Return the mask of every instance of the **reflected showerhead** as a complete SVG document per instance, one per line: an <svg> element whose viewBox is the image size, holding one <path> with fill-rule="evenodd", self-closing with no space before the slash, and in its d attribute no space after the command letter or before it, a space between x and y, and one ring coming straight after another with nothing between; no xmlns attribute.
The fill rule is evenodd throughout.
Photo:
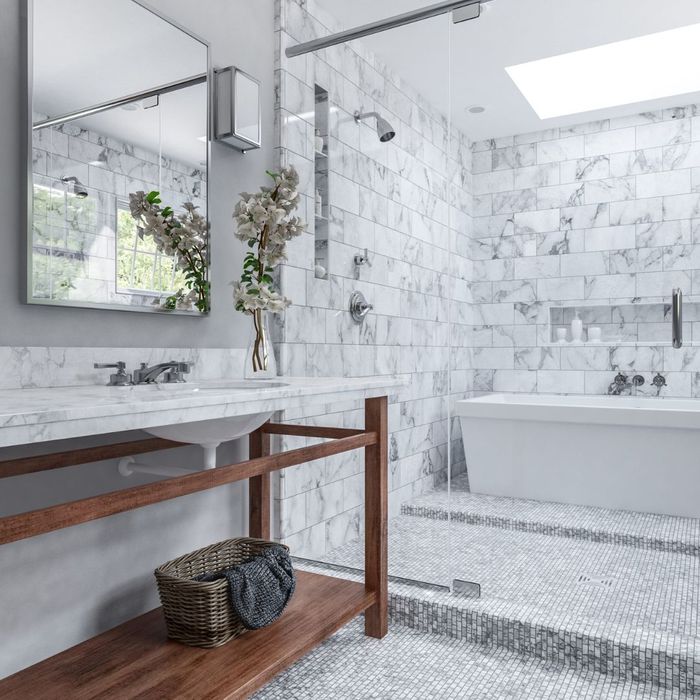
<svg viewBox="0 0 700 700"><path fill-rule="evenodd" d="M60 178L64 184L68 185L67 192L72 194L80 199L84 199L88 197L88 192L86 187L74 176L64 176Z"/></svg>
<svg viewBox="0 0 700 700"><path fill-rule="evenodd" d="M391 140L395 137L396 133L391 124L376 112L360 113L358 110L354 115L355 120L358 124L363 120L370 117L376 118L377 132L380 142L387 142Z"/></svg>

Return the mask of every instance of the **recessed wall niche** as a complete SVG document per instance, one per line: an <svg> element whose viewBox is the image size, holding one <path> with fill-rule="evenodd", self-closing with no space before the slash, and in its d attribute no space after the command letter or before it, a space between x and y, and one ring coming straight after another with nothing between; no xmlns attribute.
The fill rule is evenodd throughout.
<svg viewBox="0 0 700 700"><path fill-rule="evenodd" d="M330 157L329 140L329 98L328 91L315 84L315 115L314 160L315 183L314 194L315 198L314 207L314 269L315 277L321 279L328 279L329 273L329 228L330 208L329 185Z"/></svg>

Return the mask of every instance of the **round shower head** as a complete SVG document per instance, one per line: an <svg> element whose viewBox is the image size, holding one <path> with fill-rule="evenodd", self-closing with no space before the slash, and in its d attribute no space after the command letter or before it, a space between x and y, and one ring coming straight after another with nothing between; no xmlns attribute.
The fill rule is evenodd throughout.
<svg viewBox="0 0 700 700"><path fill-rule="evenodd" d="M376 127L379 140L384 143L393 139L396 134L395 130L389 122L382 117L377 112L361 113L357 110L354 115L355 120L358 124L363 120L369 117L374 117L376 121Z"/></svg>
<svg viewBox="0 0 700 700"><path fill-rule="evenodd" d="M376 119L377 121L377 131L379 138L381 142L387 142L391 140L395 137L396 133L394 129L388 121L377 115Z"/></svg>

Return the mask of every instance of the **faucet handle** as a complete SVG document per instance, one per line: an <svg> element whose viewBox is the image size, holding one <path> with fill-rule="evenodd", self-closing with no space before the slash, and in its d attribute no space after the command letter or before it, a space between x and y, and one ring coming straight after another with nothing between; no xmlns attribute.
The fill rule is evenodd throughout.
<svg viewBox="0 0 700 700"><path fill-rule="evenodd" d="M661 388L667 385L667 381L665 377L659 372L657 372L656 376L653 378L652 383L656 388Z"/></svg>
<svg viewBox="0 0 700 700"><path fill-rule="evenodd" d="M126 363L122 361L119 361L115 363L94 363L94 369L117 369L116 373L110 375L108 386L127 386L132 384L132 375L126 372Z"/></svg>
<svg viewBox="0 0 700 700"><path fill-rule="evenodd" d="M627 382L628 384L628 379L626 375L620 372L615 376L614 381L615 384L620 387L626 386Z"/></svg>
<svg viewBox="0 0 700 700"><path fill-rule="evenodd" d="M372 265L370 257L369 258L368 248L364 248L364 254L359 253L355 254L354 259L354 264L357 266L367 265L371 267Z"/></svg>
<svg viewBox="0 0 700 700"><path fill-rule="evenodd" d="M191 363L185 362L177 362L173 361L173 368L164 375L164 383L184 383L185 381L183 374L189 374L191 370Z"/></svg>

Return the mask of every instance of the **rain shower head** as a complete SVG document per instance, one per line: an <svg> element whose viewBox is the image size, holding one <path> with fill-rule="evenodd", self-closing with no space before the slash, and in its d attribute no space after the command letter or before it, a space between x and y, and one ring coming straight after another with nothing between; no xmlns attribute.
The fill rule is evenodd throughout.
<svg viewBox="0 0 700 700"><path fill-rule="evenodd" d="M62 176L60 181L68 186L67 191L80 199L84 199L88 197L88 192L86 187L81 183L77 177L73 176Z"/></svg>
<svg viewBox="0 0 700 700"><path fill-rule="evenodd" d="M355 120L358 124L363 120L367 118L374 117L376 120L377 132L380 142L387 142L393 139L396 134L395 130L389 122L382 117L376 112L361 113L357 110L354 115Z"/></svg>

